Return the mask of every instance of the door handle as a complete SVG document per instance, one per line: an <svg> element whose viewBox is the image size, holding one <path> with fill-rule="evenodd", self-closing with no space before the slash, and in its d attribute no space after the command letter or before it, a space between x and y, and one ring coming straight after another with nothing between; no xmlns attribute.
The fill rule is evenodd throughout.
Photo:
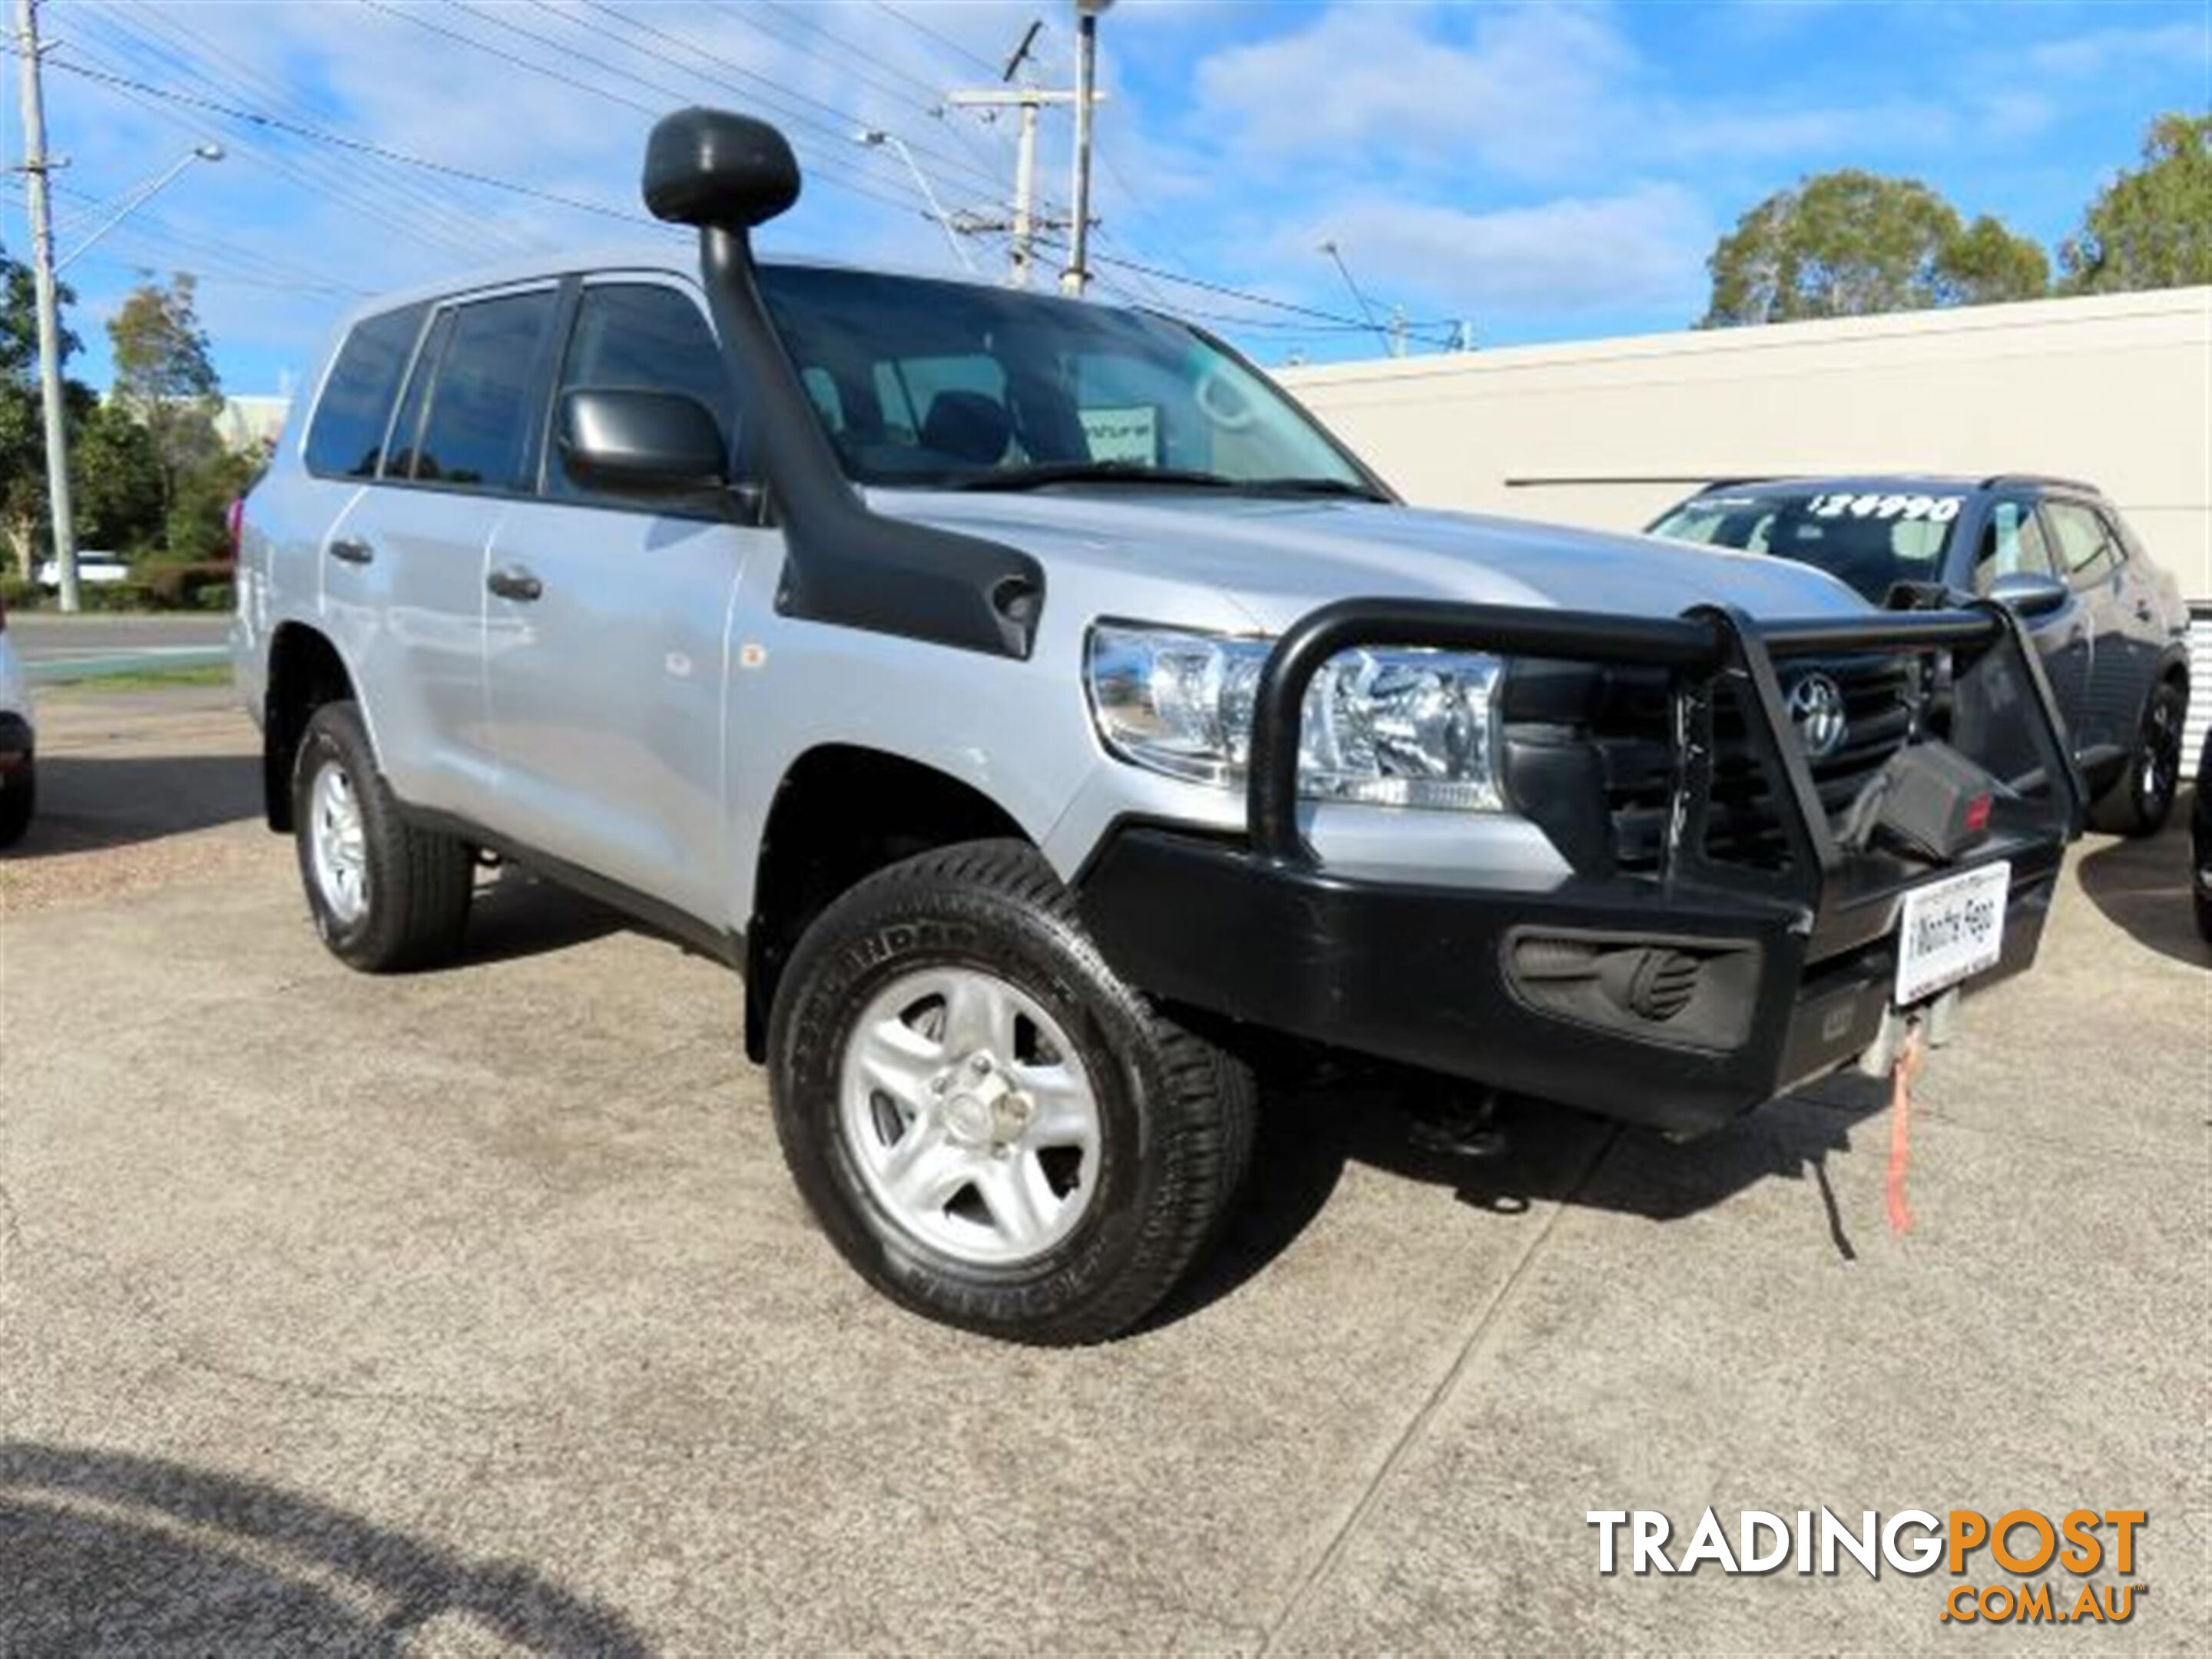
<svg viewBox="0 0 2212 1659"><path fill-rule="evenodd" d="M508 565L494 569L486 578L486 586L493 594L511 600L525 602L537 600L544 592L542 581L526 568L518 565Z"/></svg>
<svg viewBox="0 0 2212 1659"><path fill-rule="evenodd" d="M326 548L330 556L342 562L357 565L365 565L372 562L374 556L374 549L368 541L357 538L343 538L332 540Z"/></svg>

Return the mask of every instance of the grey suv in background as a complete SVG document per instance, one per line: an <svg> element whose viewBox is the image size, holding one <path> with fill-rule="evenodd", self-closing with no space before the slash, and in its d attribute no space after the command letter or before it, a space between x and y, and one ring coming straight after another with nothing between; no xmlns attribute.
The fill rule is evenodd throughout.
<svg viewBox="0 0 2212 1659"><path fill-rule="evenodd" d="M1820 572L1650 541L1410 509L1264 377L1204 333L1155 315L960 283L753 259L747 233L796 197L797 168L772 127L692 110L655 129L644 182L654 213L699 228L696 263L665 246L541 263L379 301L345 321L299 430L246 501L234 645L239 688L264 728L268 819L295 837L311 912L332 951L370 971L433 962L460 939L479 854L493 851L603 896L744 969L745 1048L767 1065L784 1155L825 1231L873 1284L932 1316L1027 1341L1097 1340L1143 1319L1214 1237L1245 1173L1257 1124L1252 1057L1286 1036L1692 1134L1854 1059L1881 1066L1915 1014L2030 963L2081 803L2033 649L2002 607L1887 617Z"/></svg>
<svg viewBox="0 0 2212 1659"><path fill-rule="evenodd" d="M2091 817L2098 829L2133 835L2154 834L2166 823L2179 787L2189 691L2188 609L2172 574L2157 566L2118 511L2092 484L2032 475L2002 475L1976 479L1923 476L1862 476L1744 480L1717 484L1668 511L1650 527L1656 535L1795 560L1835 574L1876 605L1899 599L1998 597L2028 620L2081 766L2096 798Z"/></svg>

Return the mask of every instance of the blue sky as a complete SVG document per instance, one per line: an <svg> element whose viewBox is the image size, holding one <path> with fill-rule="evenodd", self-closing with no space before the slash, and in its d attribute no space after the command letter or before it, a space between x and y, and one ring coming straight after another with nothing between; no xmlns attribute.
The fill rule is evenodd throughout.
<svg viewBox="0 0 2212 1659"><path fill-rule="evenodd" d="M2203 0L1952 3L1247 4L1121 0L1103 23L1097 252L1109 289L1200 316L1266 361L1374 355L1380 346L1319 243L1334 240L1370 300L1429 324L1464 317L1484 344L1676 329L1702 310L1712 241L1760 197L1809 173L1845 165L1923 178L1969 216L1986 210L2049 246L2071 229L2100 182L2133 158L2154 113L2212 104L2212 9ZM1031 18L1045 19L1035 76L1058 85L1071 73L1073 15L1063 0L718 4L625 0L47 0L48 112L68 249L118 199L200 141L223 143L228 159L194 168L70 267L84 379L106 381L104 320L143 269L194 270L228 389L264 392L307 372L330 319L358 295L520 252L660 234L635 220L636 161L653 116L679 101L720 102L781 118L811 172L806 196L767 244L935 270L956 267L896 155L853 142L863 125L904 137L950 207L1000 211L1012 177L1012 124L936 108L948 88L988 82ZM1048 116L1043 172L1049 198L1066 201L1066 120ZM20 256L28 240L19 186L0 193L0 240ZM477 180L374 155L336 139L468 171ZM1003 243L979 237L970 249L987 271L1003 268ZM0 140L17 159L13 64ZM1176 279L1188 276L1261 298L1232 298Z"/></svg>

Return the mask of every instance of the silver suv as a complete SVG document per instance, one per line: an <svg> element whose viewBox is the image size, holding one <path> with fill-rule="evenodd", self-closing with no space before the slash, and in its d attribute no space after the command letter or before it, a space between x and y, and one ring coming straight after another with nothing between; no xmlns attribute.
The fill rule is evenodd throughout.
<svg viewBox="0 0 2212 1659"><path fill-rule="evenodd" d="M655 129L643 186L656 215L698 228L696 259L664 246L540 264L378 302L343 325L305 421L246 506L235 647L239 688L264 728L268 820L295 836L312 915L332 951L372 972L434 961L461 938L480 854L491 851L603 896L742 969L747 1053L767 1064L785 1156L823 1227L858 1270L933 1317L1028 1341L1097 1340L1144 1317L1216 1233L1250 1158L1258 1038L1283 1036L1688 1134L1899 1042L1911 1018L2031 963L2081 799L2033 650L2002 607L1884 614L1820 571L1724 551L1411 509L1259 373L1206 334L1156 315L958 283L753 258L748 232L796 198L797 167L774 128L695 109Z"/></svg>

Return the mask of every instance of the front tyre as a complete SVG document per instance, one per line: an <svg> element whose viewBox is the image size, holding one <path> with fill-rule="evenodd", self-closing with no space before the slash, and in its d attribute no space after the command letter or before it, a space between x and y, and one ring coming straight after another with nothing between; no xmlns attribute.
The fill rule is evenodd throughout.
<svg viewBox="0 0 2212 1659"><path fill-rule="evenodd" d="M1079 926L1072 898L1032 847L989 841L923 854L876 873L840 898L805 932L780 984L771 1017L769 1059L778 1133L795 1181L833 1243L865 1278L902 1304L939 1321L1011 1340L1060 1345L1106 1340L1155 1308L1206 1245L1235 1194L1250 1146L1255 1099L1244 1066L1164 1017L1111 972Z"/></svg>
<svg viewBox="0 0 2212 1659"><path fill-rule="evenodd" d="M0 779L0 849L10 848L23 838L29 828L35 812L36 778L34 761L27 756L14 772Z"/></svg>
<svg viewBox="0 0 2212 1659"><path fill-rule="evenodd" d="M300 866L313 917L322 940L340 960L363 972L388 972L433 965L457 951L465 927L474 877L474 854L461 840L410 826L379 769L356 707L342 700L321 705L310 719L299 746L293 781L293 816Z"/></svg>
<svg viewBox="0 0 2212 1659"><path fill-rule="evenodd" d="M2163 680L2151 691L2125 773L2092 808L2092 826L2102 831L2135 836L2155 836L2166 824L2179 791L2187 702L2186 690L2171 680Z"/></svg>

